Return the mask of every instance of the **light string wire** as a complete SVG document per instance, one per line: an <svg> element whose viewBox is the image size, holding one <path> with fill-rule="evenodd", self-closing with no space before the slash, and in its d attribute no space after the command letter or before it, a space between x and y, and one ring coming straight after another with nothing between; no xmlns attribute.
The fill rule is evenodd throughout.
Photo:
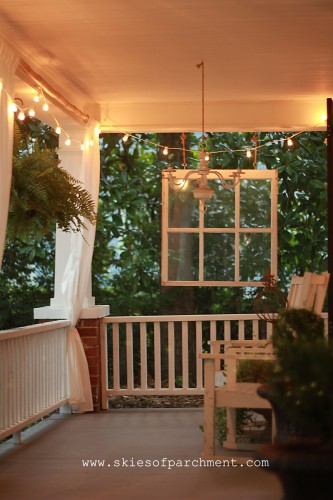
<svg viewBox="0 0 333 500"><path fill-rule="evenodd" d="M308 131L302 130L280 139L269 140L258 145L245 147L237 149L228 149L210 150L208 155L240 153L245 153L248 151L256 152L263 148L271 146L280 141L286 141L291 140ZM155 147L157 149L172 151L181 151L183 154L183 165L187 166L186 159L184 156L185 153L197 154L199 150L186 148L183 142L181 147L170 147L148 139L140 137L135 134L127 132L117 132L128 138L130 137L136 141L145 143ZM29 110L34 108L24 107L23 102L20 98L13 98L7 91L1 80L0 90L2 89L6 94L13 112L22 112L25 118L26 112L29 116ZM89 144L85 144L77 139L72 139L65 129L61 125L50 109L49 107L46 112L50 114L56 125L55 130L59 129L58 135L63 131L67 138L68 145L72 142L80 143L82 151ZM202 139L204 142L204 128L205 124L204 119L204 63L203 61L197 65L198 69L202 68ZM42 95L44 104L48 103L42 88L36 86L35 89L38 95ZM321 126L327 121L323 119L322 121L313 125L314 128ZM22 106L20 106L14 101L21 100ZM89 141L91 146L91 140Z"/></svg>
<svg viewBox="0 0 333 500"><path fill-rule="evenodd" d="M225 153L246 153L247 150L253 151L261 149L272 145L277 142L291 140L299 135L308 132L303 130L303 131L296 132L291 135L288 135L279 139L273 139L256 146L250 146L238 149L230 149L210 150L209 153L211 155ZM190 153L198 153L198 149L190 149L183 147L171 147L163 145L157 142L152 141L148 139L140 137L135 134L119 132L124 135L132 138L137 141L152 145L158 149L162 149L168 148L169 151L180 151ZM318 123L312 126L315 127L323 126L322 125L324 121Z"/></svg>
<svg viewBox="0 0 333 500"><path fill-rule="evenodd" d="M43 89L39 86L35 86L36 95L34 97L34 104L38 104L40 101L40 95L42 98L42 106L43 112L47 113L51 116L54 121L56 125L55 127L49 126L54 129L55 133L59 136L62 131L66 135L65 145L68 146L73 142L80 144L80 147L82 151L94 144L94 140L90 139L86 140L85 143L77 139L72 139L68 132L62 127L60 123L51 110L48 103ZM34 118L36 114L33 106L29 107L24 107L24 104L21 98L17 97L13 98L4 86L1 80L0 91L3 90L7 97L9 102L9 110L14 113L18 113L17 117L20 121L24 121L27 114L30 118ZM95 132L95 135L99 135L101 133L98 127ZM21 105L20 105L15 101L20 101Z"/></svg>

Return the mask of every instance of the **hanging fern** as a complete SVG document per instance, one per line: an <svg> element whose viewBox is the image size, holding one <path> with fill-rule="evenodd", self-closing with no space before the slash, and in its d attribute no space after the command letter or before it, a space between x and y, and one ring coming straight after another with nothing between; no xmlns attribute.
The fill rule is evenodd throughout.
<svg viewBox="0 0 333 500"><path fill-rule="evenodd" d="M39 239L51 231L57 222L59 228L66 232L78 232L85 228L85 219L95 225L96 219L95 206L90 194L82 186L79 181L59 166L60 162L55 151L47 149L39 150L36 142L34 145L32 151L28 152L25 147L17 124L14 131L13 165L10 204L9 209L7 233L9 239L19 238L25 242L32 237Z"/></svg>

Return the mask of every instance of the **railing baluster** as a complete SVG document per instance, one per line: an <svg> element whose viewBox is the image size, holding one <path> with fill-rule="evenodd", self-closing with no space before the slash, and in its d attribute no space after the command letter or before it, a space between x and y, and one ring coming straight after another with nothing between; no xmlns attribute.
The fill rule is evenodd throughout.
<svg viewBox="0 0 333 500"><path fill-rule="evenodd" d="M266 334L267 339L270 340L272 337L273 330L272 327L272 323L266 323L267 327Z"/></svg>
<svg viewBox="0 0 333 500"><path fill-rule="evenodd" d="M147 388L147 332L146 323L140 323L140 361L141 389L146 390Z"/></svg>
<svg viewBox="0 0 333 500"><path fill-rule="evenodd" d="M189 363L188 340L188 322L183 321L182 324L182 388L184 389L188 389L189 387Z"/></svg>
<svg viewBox="0 0 333 500"><path fill-rule="evenodd" d="M258 319L254 319L253 321L252 319L252 339L254 340L258 340L259 338L259 321Z"/></svg>
<svg viewBox="0 0 333 500"><path fill-rule="evenodd" d="M216 320L212 320L209 322L210 326L210 339L211 341L215 341L216 339Z"/></svg>
<svg viewBox="0 0 333 500"><path fill-rule="evenodd" d="M245 336L244 320L239 320L238 325L238 339L240 340L244 340Z"/></svg>
<svg viewBox="0 0 333 500"><path fill-rule="evenodd" d="M230 340L231 338L231 329L230 320L226 320L224 323L224 340Z"/></svg>
<svg viewBox="0 0 333 500"><path fill-rule="evenodd" d="M155 321L157 322L154 322L154 384L155 390L160 390L161 388L161 333L160 322Z"/></svg>
<svg viewBox="0 0 333 500"><path fill-rule="evenodd" d="M134 388L134 379L133 356L133 324L131 323L126 323L126 351L127 373L127 388L131 390L135 389Z"/></svg>
<svg viewBox="0 0 333 500"><path fill-rule="evenodd" d="M120 374L119 351L119 324L113 322L112 327L112 333L113 355L113 389L118 390L120 389Z"/></svg>
<svg viewBox="0 0 333 500"><path fill-rule="evenodd" d="M169 389L175 389L175 351L174 344L175 346L174 327L174 322L168 322L168 383Z"/></svg>
<svg viewBox="0 0 333 500"><path fill-rule="evenodd" d="M202 351L202 321L197 321L196 324L196 385L198 389L202 389L203 387L203 376L202 361L199 357L199 355Z"/></svg>

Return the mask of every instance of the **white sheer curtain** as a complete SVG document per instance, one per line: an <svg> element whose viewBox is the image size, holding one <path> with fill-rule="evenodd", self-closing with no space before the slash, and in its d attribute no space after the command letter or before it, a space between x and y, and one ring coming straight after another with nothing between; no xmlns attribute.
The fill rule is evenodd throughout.
<svg viewBox="0 0 333 500"><path fill-rule="evenodd" d="M87 361L80 337L75 325L79 319L85 297L91 271L91 265L95 235L95 227L87 222L87 229L81 233L71 233L70 238L70 250L67 261L62 284L62 292L64 296L67 316L71 323L71 327L68 339L68 362L70 402L73 411L79 412L92 411L93 407L90 381ZM96 123L91 123L86 129L85 143L94 136L94 145L84 150L82 156L81 170L79 179L92 196L97 210L99 187L100 161L99 139L95 135Z"/></svg>
<svg viewBox="0 0 333 500"><path fill-rule="evenodd" d="M0 180L0 270L1 268L2 260L6 236L6 231L10 193L12 162L13 132L13 112L9 112L9 106L10 100L8 96L13 96L14 88L14 79L15 71L19 61L18 57L12 48L4 41L0 39Z"/></svg>

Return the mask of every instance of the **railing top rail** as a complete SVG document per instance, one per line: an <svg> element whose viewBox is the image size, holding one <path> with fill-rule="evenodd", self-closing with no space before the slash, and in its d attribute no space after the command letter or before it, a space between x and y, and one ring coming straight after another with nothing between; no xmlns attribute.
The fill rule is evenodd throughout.
<svg viewBox="0 0 333 500"><path fill-rule="evenodd" d="M38 333L40 333L70 326L70 321L64 320L56 320L58 321L53 321L31 325L26 326L13 329L5 330L0 330L0 341Z"/></svg>
<svg viewBox="0 0 333 500"><path fill-rule="evenodd" d="M165 315L143 316L111 316L105 317L101 320L105 323L124 323L159 322L165 322L200 321L216 321L239 320L248 320L259 319L255 313L250 314L210 314L200 315L196 314L192 315Z"/></svg>
<svg viewBox="0 0 333 500"><path fill-rule="evenodd" d="M108 316L100 319L104 323L129 323L162 322L182 322L193 321L191 322L200 321L223 321L246 320L259 320L257 314L253 313L247 314L226 314L186 315L165 315L143 316ZM328 318L328 313L323 313L320 315L324 318Z"/></svg>

